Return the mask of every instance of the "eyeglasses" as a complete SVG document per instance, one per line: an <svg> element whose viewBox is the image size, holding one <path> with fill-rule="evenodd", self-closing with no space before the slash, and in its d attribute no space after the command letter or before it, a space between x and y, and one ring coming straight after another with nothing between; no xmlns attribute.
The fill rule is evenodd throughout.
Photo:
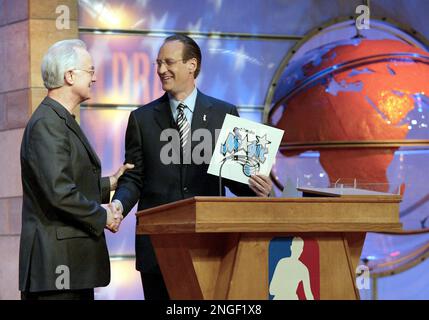
<svg viewBox="0 0 429 320"><path fill-rule="evenodd" d="M93 69L88 70L82 69L73 69L70 71L75 71L73 70L79 71L83 71L88 73L92 76L90 77L93 77L95 73L95 70Z"/></svg>
<svg viewBox="0 0 429 320"><path fill-rule="evenodd" d="M170 67L177 63L177 62L182 61L187 61L183 59L178 60L170 59L167 59L163 60L155 60L157 61L153 64L159 68L164 64L167 66L165 67Z"/></svg>

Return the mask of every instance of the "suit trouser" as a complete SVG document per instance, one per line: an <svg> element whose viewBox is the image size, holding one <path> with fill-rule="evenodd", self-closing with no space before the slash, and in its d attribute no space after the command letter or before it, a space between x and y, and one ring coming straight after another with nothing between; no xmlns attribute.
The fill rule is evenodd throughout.
<svg viewBox="0 0 429 320"><path fill-rule="evenodd" d="M141 276L145 300L170 300L168 292L161 273L148 273L140 272Z"/></svg>

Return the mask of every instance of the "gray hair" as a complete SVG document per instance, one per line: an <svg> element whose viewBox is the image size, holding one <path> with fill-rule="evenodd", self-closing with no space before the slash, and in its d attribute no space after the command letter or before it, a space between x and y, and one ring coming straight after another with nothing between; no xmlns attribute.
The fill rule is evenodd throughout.
<svg viewBox="0 0 429 320"><path fill-rule="evenodd" d="M78 51L75 49L80 48L86 50L87 48L84 42L78 39L72 39L70 40L64 40L57 42L50 47L42 60L41 70L44 86L48 89L53 89L61 87L64 85L64 75L66 71L76 67L78 67L79 61Z"/></svg>

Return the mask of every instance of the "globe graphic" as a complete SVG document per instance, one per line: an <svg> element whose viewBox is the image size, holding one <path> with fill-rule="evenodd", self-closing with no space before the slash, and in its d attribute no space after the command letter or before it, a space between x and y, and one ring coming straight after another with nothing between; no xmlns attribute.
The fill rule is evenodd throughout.
<svg viewBox="0 0 429 320"><path fill-rule="evenodd" d="M403 197L400 210L400 218L405 230L416 232L421 235L404 236L368 234L361 257L387 262L428 243L429 213L428 171L426 167L429 160L429 53L404 41L391 39L372 40L357 37L330 43L309 51L299 58L290 62L284 70L276 86L272 106L268 115L268 123L285 131L275 171L287 175L301 165L306 154L316 154L316 159L310 164L302 165L301 175L320 179L323 187L339 182L383 192L400 193ZM287 161L288 167L282 168Z"/></svg>

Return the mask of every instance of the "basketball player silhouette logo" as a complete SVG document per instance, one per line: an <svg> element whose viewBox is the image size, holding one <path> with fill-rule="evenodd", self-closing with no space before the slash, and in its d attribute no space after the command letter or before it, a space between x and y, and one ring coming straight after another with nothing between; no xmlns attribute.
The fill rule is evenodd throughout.
<svg viewBox="0 0 429 320"><path fill-rule="evenodd" d="M295 300L302 299L313 300L319 298L319 289L320 283L318 265L319 256L317 242L313 240L306 240L307 247L306 258L302 257L305 243L301 237L294 237L292 238L274 238L270 244L270 275L269 290L270 298L274 300ZM279 256L279 251L282 251L283 254Z"/></svg>

